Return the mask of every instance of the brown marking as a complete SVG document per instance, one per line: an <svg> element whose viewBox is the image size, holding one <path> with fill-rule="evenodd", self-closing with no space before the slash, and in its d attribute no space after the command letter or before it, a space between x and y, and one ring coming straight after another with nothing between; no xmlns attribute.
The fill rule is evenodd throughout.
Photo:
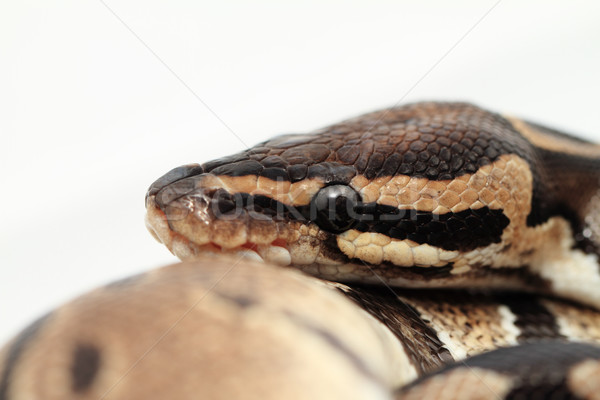
<svg viewBox="0 0 600 400"><path fill-rule="evenodd" d="M101 364L101 357L98 348L89 344L78 344L74 350L73 357L70 369L72 380L72 391L80 393L86 391L93 383Z"/></svg>

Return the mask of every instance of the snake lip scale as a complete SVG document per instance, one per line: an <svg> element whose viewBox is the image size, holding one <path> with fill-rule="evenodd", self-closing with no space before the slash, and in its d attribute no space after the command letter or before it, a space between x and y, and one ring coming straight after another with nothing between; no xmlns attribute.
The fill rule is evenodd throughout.
<svg viewBox="0 0 600 400"><path fill-rule="evenodd" d="M149 399L158 398L265 399L515 399L519 398L600 399L600 146L526 120L497 114L466 103L422 102L369 113L308 133L281 135L239 153L202 163L176 167L152 183L146 195L146 225L151 234L184 262L116 281L83 295L35 321L0 350L0 399Z"/></svg>

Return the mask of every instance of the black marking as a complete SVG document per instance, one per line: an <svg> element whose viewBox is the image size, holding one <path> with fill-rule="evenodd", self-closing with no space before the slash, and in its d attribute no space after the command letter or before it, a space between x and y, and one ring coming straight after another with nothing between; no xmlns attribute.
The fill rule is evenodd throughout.
<svg viewBox="0 0 600 400"><path fill-rule="evenodd" d="M581 400L585 400L575 394L568 385L566 377L561 379L553 378L551 381L539 382L536 378L534 382L522 382L512 389L505 397L506 400L539 399Z"/></svg>
<svg viewBox="0 0 600 400"><path fill-rule="evenodd" d="M353 263L355 264L359 264L364 263L358 259L352 259L348 258L345 254L341 252L337 243L337 235L333 234L329 234L324 240L321 240L316 244L320 247L320 251L323 256L331 260L341 262L345 264Z"/></svg>
<svg viewBox="0 0 600 400"><path fill-rule="evenodd" d="M178 167L173 169L158 179L150 186L146 195L146 199L150 196L155 194L166 186L183 179L201 174L204 172L203 167L197 164L191 164Z"/></svg>
<svg viewBox="0 0 600 400"><path fill-rule="evenodd" d="M181 179L169 184L158 191L155 195L155 201L156 205L164 209L173 202L179 199L187 194L192 193L196 188L196 183L194 177L190 177Z"/></svg>
<svg viewBox="0 0 600 400"><path fill-rule="evenodd" d="M258 176L262 172L264 168L260 162L253 160L244 160L236 162L225 164L218 167L212 170L211 173L215 175L223 175L235 177L241 176L254 175Z"/></svg>
<svg viewBox="0 0 600 400"><path fill-rule="evenodd" d="M319 326L292 312L286 311L284 314L303 328L306 329L320 337L337 351L345 356L359 372L373 380L379 380L359 356L357 355L334 335L328 331Z"/></svg>
<svg viewBox="0 0 600 400"><path fill-rule="evenodd" d="M493 243L500 243L503 231L511 221L504 215L503 210L497 210L486 207L442 214L410 210L401 210L395 207L370 203L363 206L358 212L364 211L365 213L358 216L360 222L352 228L364 232L377 232L399 240L409 239L420 244L427 244L447 250L469 251L481 247L485 247Z"/></svg>
<svg viewBox="0 0 600 400"><path fill-rule="evenodd" d="M214 160L206 162L202 165L204 172L209 172L218 167L242 161L248 160L250 155L252 154L251 151L244 152L219 158L219 159Z"/></svg>
<svg viewBox="0 0 600 400"><path fill-rule="evenodd" d="M454 360L448 349L446 349L434 330L429 327L421 318L420 313L415 309L402 301L386 287L364 286L357 285L340 291L388 327L392 332L403 344L410 360L420 375L426 372L432 371Z"/></svg>
<svg viewBox="0 0 600 400"><path fill-rule="evenodd" d="M514 383L511 391L504 399L577 399L566 385L566 377L571 368L582 361L591 359L600 361L600 348L594 345L578 343L570 343L558 341L543 341L541 342L524 344L513 347L499 349L472 357L445 367L433 373L420 378L400 390L397 394L401 395L420 385L427 385L430 379L442 376L453 370L460 369L481 368L504 374L512 378Z"/></svg>
<svg viewBox="0 0 600 400"><path fill-rule="evenodd" d="M307 178L312 179L317 178L321 180L326 184L338 183L345 184L349 183L356 174L356 169L352 166L346 166L335 163L323 162L323 163L310 166L307 171Z"/></svg>
<svg viewBox="0 0 600 400"><path fill-rule="evenodd" d="M266 168L271 168L286 169L288 166L288 164L278 156L269 156L262 160L262 165Z"/></svg>
<svg viewBox="0 0 600 400"><path fill-rule="evenodd" d="M451 273L453 268L453 263L449 263L443 266L435 267L420 267L416 266L410 267L400 267L390 262L385 262L378 265L367 263L357 258L348 259L348 263L354 264L365 265L369 267L373 271L375 275L389 279L403 279L407 281L414 282L422 281L431 282L438 280L446 282L450 279L459 277L459 275L454 275Z"/></svg>
<svg viewBox="0 0 600 400"><path fill-rule="evenodd" d="M260 176L276 181L284 181L286 182L290 180L289 177L288 173L286 169L280 168L270 167L272 168L267 168L263 169L260 173Z"/></svg>
<svg viewBox="0 0 600 400"><path fill-rule="evenodd" d="M308 172L308 167L305 165L301 164L298 164L290 166L287 169L290 179L292 183L304 180Z"/></svg>
<svg viewBox="0 0 600 400"><path fill-rule="evenodd" d="M101 362L100 352L95 346L88 344L78 344L74 350L73 357L70 369L72 380L72 389L74 392L81 393L91 386L99 370Z"/></svg>
<svg viewBox="0 0 600 400"><path fill-rule="evenodd" d="M519 289L533 290L537 293L553 293L551 282L542 277L531 269L527 264L519 267L491 267L487 266L483 268L479 268L472 272L469 276L475 278L486 279L488 282L492 275L507 281L516 281L521 283L525 286ZM506 289L516 289L513 286Z"/></svg>
<svg viewBox="0 0 600 400"><path fill-rule="evenodd" d="M559 338L566 339L560 332L555 316L532 295L514 292L505 294L497 297L499 303L505 304L516 317L514 324L521 331L517 338L519 342L525 342L547 338Z"/></svg>
<svg viewBox="0 0 600 400"><path fill-rule="evenodd" d="M514 290L533 290L537 293L552 293L551 284L538 275L531 272L529 266L515 267L491 267L484 265L472 265L472 270L459 274L451 274L453 263L443 267L395 267L391 263L387 265L382 265L380 270L377 266L370 266L378 275L391 279L398 277L413 281L426 281L430 282L432 287L464 288L465 282L478 283L477 287L483 287L482 283L488 285L492 280L496 286L495 290L507 290L511 293L515 293ZM405 269L410 271L410 275L402 273ZM455 281L459 281L457 285L452 284Z"/></svg>
<svg viewBox="0 0 600 400"><path fill-rule="evenodd" d="M40 330L48 321L52 314L47 314L34 322L26 328L16 337L8 350L6 359L4 361L3 373L0 379L0 400L9 400L8 396L11 382L16 369L18 367L19 361L24 352L26 351L29 344L38 334Z"/></svg>

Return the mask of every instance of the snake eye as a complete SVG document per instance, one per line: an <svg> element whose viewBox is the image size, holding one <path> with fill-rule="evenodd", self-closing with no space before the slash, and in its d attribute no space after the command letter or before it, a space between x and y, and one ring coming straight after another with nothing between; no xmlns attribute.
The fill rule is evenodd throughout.
<svg viewBox="0 0 600 400"><path fill-rule="evenodd" d="M335 233L339 233L350 229L356 222L357 215L354 210L361 200L359 194L347 185L333 185L322 188L317 194L313 200L313 206L316 213L314 220L321 229Z"/></svg>

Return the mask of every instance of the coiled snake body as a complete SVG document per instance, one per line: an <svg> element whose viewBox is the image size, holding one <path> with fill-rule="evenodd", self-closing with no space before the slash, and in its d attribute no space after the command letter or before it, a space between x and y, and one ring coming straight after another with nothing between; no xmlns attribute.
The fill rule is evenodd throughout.
<svg viewBox="0 0 600 400"><path fill-rule="evenodd" d="M116 282L76 299L32 324L3 348L0 357L0 399L285 398L445 399L522 398L600 398L600 331L599 216L600 147L541 126L460 103L419 103L372 113L312 133L279 136L233 156L174 169L151 185L146 198L147 224L154 236L185 262ZM298 268L314 278L281 266Z"/></svg>

